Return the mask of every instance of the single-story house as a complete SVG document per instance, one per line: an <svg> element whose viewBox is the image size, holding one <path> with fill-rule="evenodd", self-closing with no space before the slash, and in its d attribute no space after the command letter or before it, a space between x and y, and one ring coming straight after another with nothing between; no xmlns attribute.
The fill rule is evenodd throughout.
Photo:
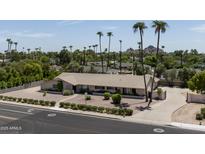
<svg viewBox="0 0 205 154"><path fill-rule="evenodd" d="M62 86L62 90L73 90L74 93L82 93L88 91L86 92L97 93L102 93L106 91L108 91L112 93L119 92L120 92L125 95L129 95L142 96L145 94L144 91L144 79L142 75L120 74L101 74L81 73L63 73L58 76L52 80L48 81L46 81L41 85L41 89L49 91L49 90L53 91L58 90L59 84L59 82ZM148 87L148 90L150 90L151 82L151 75L146 75L146 79ZM156 78L154 83L154 87L155 89L158 85L158 81L160 79Z"/></svg>

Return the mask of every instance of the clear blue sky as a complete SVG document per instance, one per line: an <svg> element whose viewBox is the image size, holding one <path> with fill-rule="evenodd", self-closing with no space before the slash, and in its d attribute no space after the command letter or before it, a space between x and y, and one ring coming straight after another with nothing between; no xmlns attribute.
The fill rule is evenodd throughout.
<svg viewBox="0 0 205 154"><path fill-rule="evenodd" d="M7 49L7 45L6 38L10 38L14 41L18 41L18 46L20 50L24 47L33 49L37 47L41 47L45 51L55 51L61 49L63 45L67 46L72 45L74 49L79 48L81 49L85 46L96 44L98 43L98 38L96 34L97 31L101 31L105 34L102 39L102 45L103 49L108 47L108 38L106 35L107 32L112 31L114 35L112 39L112 43L111 48L116 51L119 51L119 39L123 40L123 48L124 50L131 47L136 49L139 38L139 33L133 34L132 26L137 21L124 20L118 21L112 20L108 21L100 20L92 20L94 21L87 20L83 21L79 20L55 21L57 20L28 20L22 21L20 20L16 21L12 20L8 21L0 20L0 50L3 51ZM166 51L171 51L179 49L189 49L196 48L200 52L205 52L205 21L196 21L192 20L188 21L165 21L170 25L166 33L162 34L161 41L161 45L165 46ZM145 31L144 35L144 39L145 47L149 45L156 45L156 41L157 37L154 33L154 29L150 28L152 21L144 21L149 28Z"/></svg>

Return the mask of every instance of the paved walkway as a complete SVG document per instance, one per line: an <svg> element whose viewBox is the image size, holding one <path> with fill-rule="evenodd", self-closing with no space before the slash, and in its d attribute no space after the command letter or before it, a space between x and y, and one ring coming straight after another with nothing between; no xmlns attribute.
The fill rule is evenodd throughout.
<svg viewBox="0 0 205 154"><path fill-rule="evenodd" d="M165 123L170 124L171 122L172 113L181 107L186 104L186 94L189 90L188 89L174 88L163 87L163 89L167 91L167 99L156 104L152 106L151 110L146 110L136 114L131 117L127 117L126 119L132 121L141 121L154 122Z"/></svg>

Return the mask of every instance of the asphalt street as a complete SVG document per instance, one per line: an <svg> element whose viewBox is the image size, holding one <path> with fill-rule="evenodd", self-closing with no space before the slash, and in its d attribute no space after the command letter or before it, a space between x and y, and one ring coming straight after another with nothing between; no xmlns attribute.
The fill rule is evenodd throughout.
<svg viewBox="0 0 205 154"><path fill-rule="evenodd" d="M20 105L13 105L4 103L0 103L0 133L3 134L192 134L205 133L200 131L188 130L174 127L166 126L152 125L137 123L127 122L120 120L116 119L112 119L100 117L95 117L87 115L77 114L65 112L49 110L44 110L39 108L22 106Z"/></svg>

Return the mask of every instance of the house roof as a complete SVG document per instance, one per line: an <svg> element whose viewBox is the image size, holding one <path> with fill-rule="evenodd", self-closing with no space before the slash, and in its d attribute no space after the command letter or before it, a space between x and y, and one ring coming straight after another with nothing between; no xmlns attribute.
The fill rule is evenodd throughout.
<svg viewBox="0 0 205 154"><path fill-rule="evenodd" d="M73 85L86 85L101 86L114 87L131 88L135 88L144 89L144 83L143 76L137 75L132 75L128 74L124 75L114 74L99 74L81 73L63 73L58 76L54 79L59 79L72 84ZM146 81L148 82L150 79L151 75L146 75ZM158 81L157 77L155 81Z"/></svg>

